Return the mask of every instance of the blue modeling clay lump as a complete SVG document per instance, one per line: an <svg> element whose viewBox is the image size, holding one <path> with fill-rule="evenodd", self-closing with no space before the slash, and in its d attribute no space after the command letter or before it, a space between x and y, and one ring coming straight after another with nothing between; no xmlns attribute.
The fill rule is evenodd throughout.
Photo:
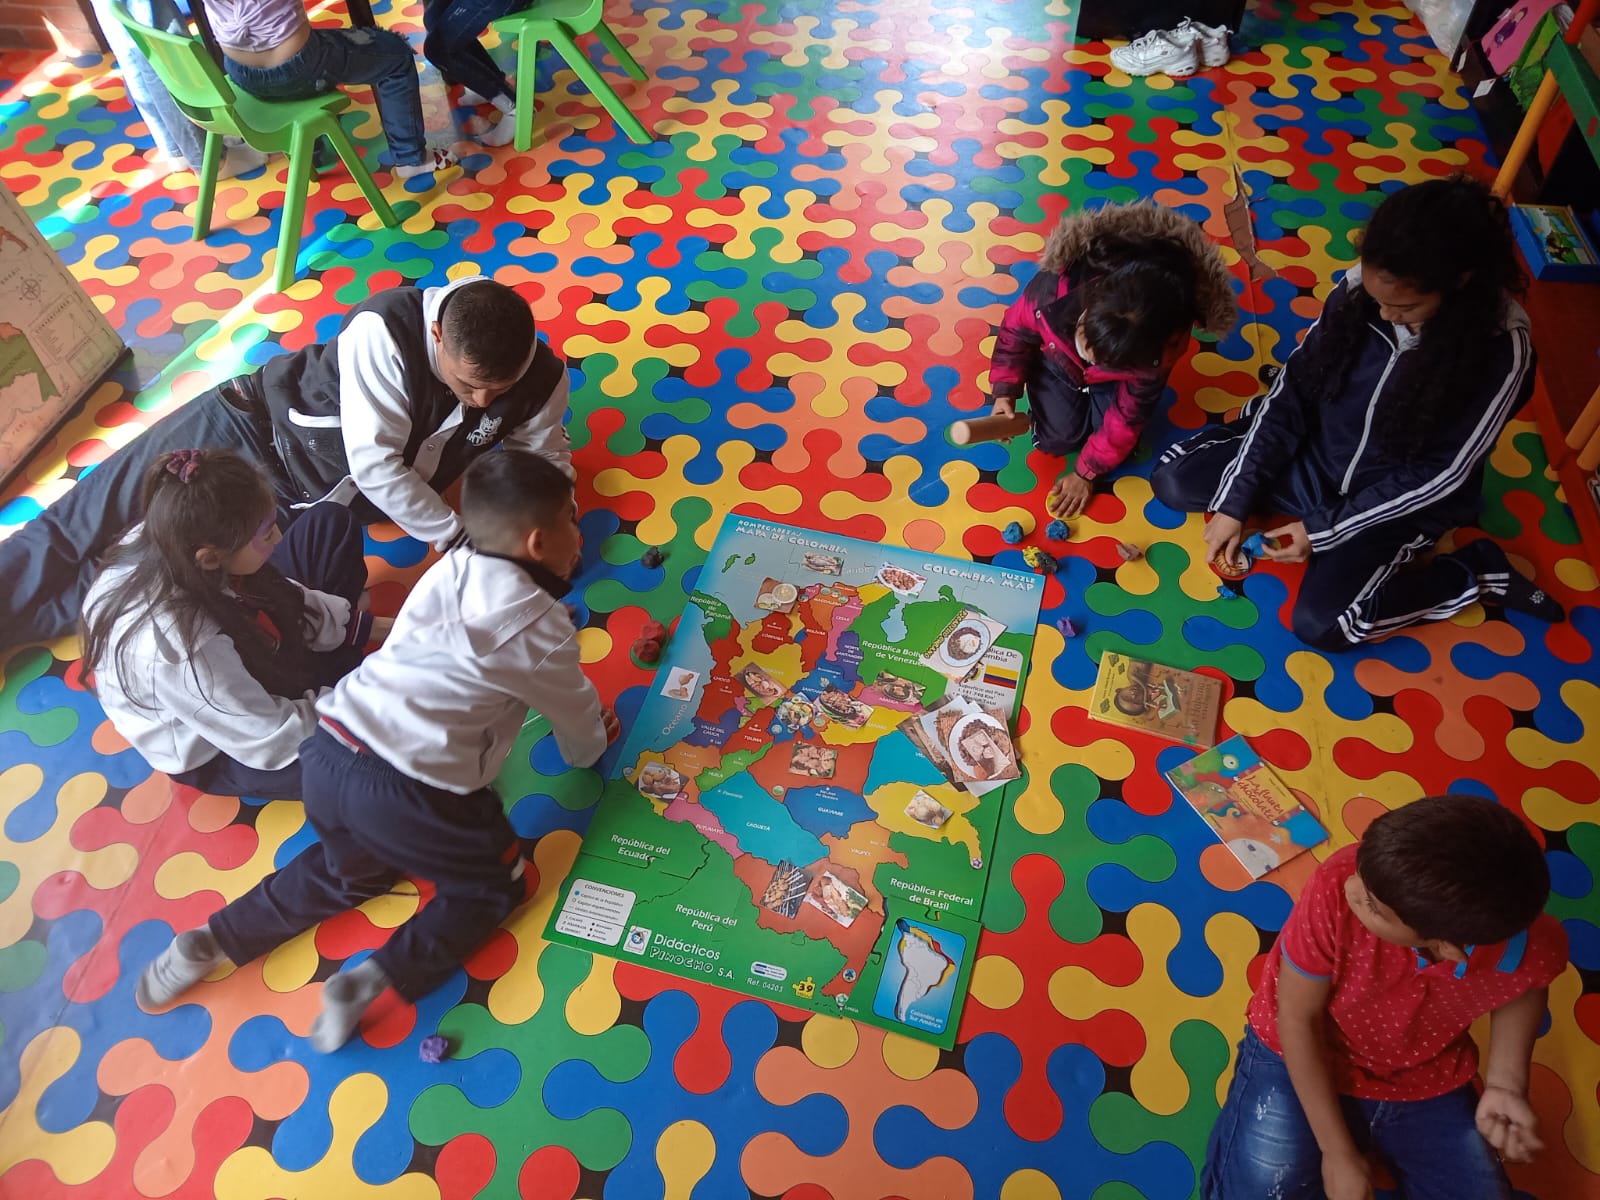
<svg viewBox="0 0 1600 1200"><path fill-rule="evenodd" d="M1008 544L1014 545L1020 543L1025 535L1021 523L1013 521L1005 526L1002 532L1002 538Z"/></svg>

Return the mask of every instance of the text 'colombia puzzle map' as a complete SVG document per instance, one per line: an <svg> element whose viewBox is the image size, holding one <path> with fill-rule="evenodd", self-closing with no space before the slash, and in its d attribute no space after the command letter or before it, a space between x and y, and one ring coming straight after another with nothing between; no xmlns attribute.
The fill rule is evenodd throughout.
<svg viewBox="0 0 1600 1200"><path fill-rule="evenodd" d="M842 1014L950 1048L975 955L985 889L1002 802L1020 770L1011 737L1044 585L1031 574L732 516L720 531L621 753L546 932L551 939L756 996Z"/></svg>

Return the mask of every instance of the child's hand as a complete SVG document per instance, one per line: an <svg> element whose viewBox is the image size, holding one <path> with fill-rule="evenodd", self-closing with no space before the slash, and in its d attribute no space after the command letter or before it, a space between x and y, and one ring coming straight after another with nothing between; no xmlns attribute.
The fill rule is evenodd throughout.
<svg viewBox="0 0 1600 1200"><path fill-rule="evenodd" d="M1083 512L1093 495L1093 483L1072 471L1068 471L1058 478L1046 500L1047 511L1053 516L1063 519L1076 517Z"/></svg>
<svg viewBox="0 0 1600 1200"><path fill-rule="evenodd" d="M1369 1164L1364 1156L1355 1152L1347 1154L1324 1155L1322 1161L1322 1175L1324 1190L1327 1200L1373 1200L1374 1194Z"/></svg>
<svg viewBox="0 0 1600 1200"><path fill-rule="evenodd" d="M1263 546L1262 555L1276 562L1299 563L1307 561L1313 551L1303 522L1296 520L1267 532L1267 537L1279 539L1276 547Z"/></svg>
<svg viewBox="0 0 1600 1200"><path fill-rule="evenodd" d="M997 417L1011 417L1015 415L1015 402L1013 398L1007 397L993 397L990 415Z"/></svg>
<svg viewBox="0 0 1600 1200"><path fill-rule="evenodd" d="M1536 1135L1537 1119L1524 1094L1498 1086L1486 1086L1476 1110L1476 1125L1481 1135L1508 1162L1529 1162L1537 1152L1543 1149L1543 1141Z"/></svg>
<svg viewBox="0 0 1600 1200"><path fill-rule="evenodd" d="M1208 560L1214 560L1220 556L1230 565L1237 563L1243 527L1239 520L1220 512L1212 515L1205 528L1203 536L1208 552Z"/></svg>
<svg viewBox="0 0 1600 1200"><path fill-rule="evenodd" d="M616 740L620 732L620 722L612 707L602 707L602 720L608 745Z"/></svg>

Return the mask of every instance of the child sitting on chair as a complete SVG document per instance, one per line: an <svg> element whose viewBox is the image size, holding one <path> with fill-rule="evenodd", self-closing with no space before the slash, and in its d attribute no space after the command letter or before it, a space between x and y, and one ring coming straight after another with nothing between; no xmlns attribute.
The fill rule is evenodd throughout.
<svg viewBox="0 0 1600 1200"><path fill-rule="evenodd" d="M304 0L205 0L205 14L224 57L224 68L231 81L242 90L263 100L299 100L321 95L341 85L370 85L394 163L393 174L400 180L443 169L459 161L453 151L427 149L415 55L405 37L386 29L361 27L313 27L308 20Z"/></svg>
<svg viewBox="0 0 1600 1200"><path fill-rule="evenodd" d="M581 555L572 483L557 465L529 452L506 450L478 458L466 472L460 514L473 546L452 550L426 572L404 604L388 642L318 704L320 727L301 747L305 813L320 840L197 929L181 933L145 971L136 991L146 1009L168 1004L224 961L246 964L320 921L386 892L401 874L433 882L436 894L372 956L327 980L310 1038L315 1049L329 1053L350 1038L368 1004L390 986L412 1003L439 986L525 897L521 845L492 786L532 708L549 720L564 759L575 767L593 765L619 729L616 718L583 674L573 621L562 603Z"/></svg>
<svg viewBox="0 0 1600 1200"><path fill-rule="evenodd" d="M1199 1192L1204 1200L1257 1200L1261 1197L1372 1200L1368 1153L1376 1152L1394 1170L1405 1196L1506 1200L1513 1195L1501 1160L1524 1161L1541 1147L1528 1094L1531 1050L1546 1013L1546 988L1567 966L1567 939L1561 924L1543 912L1551 886L1543 851L1518 816L1485 797L1444 796L1421 799L1375 819L1359 845L1337 850L1316 870L1283 927L1250 1003L1235 1074L1209 1143ZM1479 1059L1469 1026L1487 1013L1491 1038L1478 1092Z"/></svg>
<svg viewBox="0 0 1600 1200"><path fill-rule="evenodd" d="M1075 465L1058 477L1045 503L1053 517L1074 518L1089 504L1095 481L1124 463L1164 394L1170 372L1189 345L1195 324L1219 337L1231 330L1237 317L1231 281L1219 252L1196 223L1175 211L1147 202L1066 215L1047 241L1037 273L1004 316L991 361L992 417L1014 419L989 436L1007 437L1030 429L1039 450L1062 457L1079 450ZM1030 404L1026 415L1015 411L1025 390Z"/></svg>

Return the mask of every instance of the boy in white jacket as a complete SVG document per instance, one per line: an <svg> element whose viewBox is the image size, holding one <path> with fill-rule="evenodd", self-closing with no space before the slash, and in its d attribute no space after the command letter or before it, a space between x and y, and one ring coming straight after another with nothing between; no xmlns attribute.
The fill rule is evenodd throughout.
<svg viewBox="0 0 1600 1200"><path fill-rule="evenodd" d="M592 766L618 731L617 720L582 673L573 619L561 602L580 560L581 540L571 480L554 463L529 452L507 450L478 459L466 473L460 513L473 546L452 550L426 573L407 600L385 645L318 704L319 728L301 749L306 814L320 842L212 917L206 927L181 933L142 975L137 996L146 1009L166 1005L224 961L246 963L330 916L387 891L399 875L429 880L436 896L369 958L327 981L311 1040L317 1050L331 1052L350 1038L367 1006L389 985L412 1002L441 984L525 896L520 845L492 786L531 707L549 719L564 758L574 766Z"/></svg>

